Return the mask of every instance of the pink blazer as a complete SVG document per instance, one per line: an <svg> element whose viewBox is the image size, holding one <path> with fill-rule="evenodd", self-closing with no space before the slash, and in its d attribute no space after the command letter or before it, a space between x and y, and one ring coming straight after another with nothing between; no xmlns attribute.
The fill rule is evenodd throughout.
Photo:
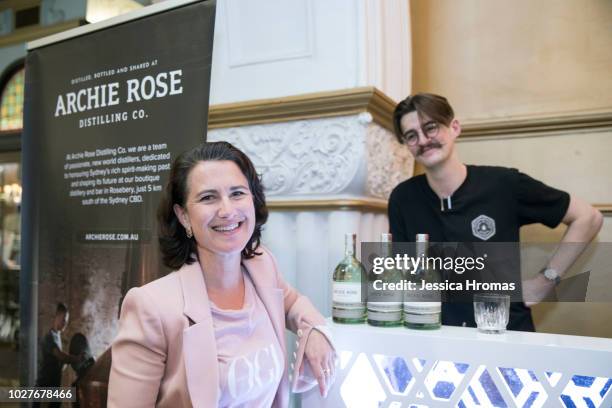
<svg viewBox="0 0 612 408"><path fill-rule="evenodd" d="M215 338L209 301L200 264L195 262L139 288L133 288L127 293L122 306L118 334L112 346L112 362L108 394L108 408L162 407L216 407L219 395L218 365ZM307 299L286 283L278 271L275 260L267 249L260 247L262 255L243 262L268 313L280 344L286 356L285 329L289 328L298 335L298 345L292 377L286 360L284 373L273 403L274 407L287 407L289 399L289 377L293 378L294 390L303 391L314 384L310 379L298 378L298 369L302 363L306 341L313 326L325 324L324 318Z"/></svg>

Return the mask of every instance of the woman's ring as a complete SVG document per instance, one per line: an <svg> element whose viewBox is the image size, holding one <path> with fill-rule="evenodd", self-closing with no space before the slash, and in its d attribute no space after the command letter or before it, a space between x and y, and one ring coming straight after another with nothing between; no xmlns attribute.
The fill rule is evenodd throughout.
<svg viewBox="0 0 612 408"><path fill-rule="evenodd" d="M324 368L321 370L322 374L326 375L331 373L331 370L329 369Z"/></svg>

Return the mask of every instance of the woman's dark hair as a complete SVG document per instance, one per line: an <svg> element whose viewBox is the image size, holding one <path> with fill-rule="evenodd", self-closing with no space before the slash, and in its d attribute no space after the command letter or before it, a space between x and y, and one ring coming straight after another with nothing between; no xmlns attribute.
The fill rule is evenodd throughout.
<svg viewBox="0 0 612 408"><path fill-rule="evenodd" d="M81 333L75 333L72 337L69 344L69 353L72 355L80 355L84 353L89 355L92 354L88 341L85 335Z"/></svg>
<svg viewBox="0 0 612 408"><path fill-rule="evenodd" d="M454 113L453 109L446 98L439 95L427 93L418 93L407 97L396 106L393 115L393 122L396 136L400 143L403 143L401 124L401 119L405 114L416 111L420 119L425 115L434 121L445 126L449 126L454 117Z"/></svg>
<svg viewBox="0 0 612 408"><path fill-rule="evenodd" d="M77 381L83 377L88 370L95 362L87 339L85 335L81 333L75 333L72 337L69 344L69 354L83 357L83 359L78 362L71 363L71 366L77 374Z"/></svg>
<svg viewBox="0 0 612 408"><path fill-rule="evenodd" d="M196 253L197 247L194 237L188 238L183 227L175 214L173 207L177 204L184 208L188 193L188 176L193 168L201 161L232 161L237 165L248 181L255 208L255 227L253 233L242 252L243 259L248 259L261 254L256 251L260 244L261 229L267 220L268 214L262 184L250 159L240 150L227 142L206 142L181 154L174 160L167 185L158 209L159 242L164 264L172 269L177 269L184 265L193 263L195 259L190 255Z"/></svg>

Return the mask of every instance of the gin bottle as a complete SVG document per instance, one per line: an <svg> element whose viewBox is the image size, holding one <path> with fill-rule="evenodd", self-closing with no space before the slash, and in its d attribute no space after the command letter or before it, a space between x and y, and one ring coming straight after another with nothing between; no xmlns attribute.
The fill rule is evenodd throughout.
<svg viewBox="0 0 612 408"><path fill-rule="evenodd" d="M377 274L372 271L368 274L367 320L368 324L375 326L382 326L386 327L401 326L402 322L402 301L403 293L399 287L403 278L401 270L395 268L390 269L385 269L381 274ZM381 234L380 252L378 256L385 258L393 258L393 253L392 234L386 233Z"/></svg>
<svg viewBox="0 0 612 408"><path fill-rule="evenodd" d="M333 273L332 294L332 316L334 322L352 324L365 322L366 314L366 303L363 294L365 294L366 273L364 267L355 257L356 241L356 233L345 233L345 255L341 262L337 265Z"/></svg>
<svg viewBox="0 0 612 408"><path fill-rule="evenodd" d="M409 280L415 283L416 289L404 292L404 302L403 306L404 314L404 325L409 328L416 329L438 329L441 325L441 296L439 290L433 290L421 289L426 285L440 282L437 273L433 268L429 268L427 260L429 247L429 238L428 234L416 234L416 257L422 259L415 271L408 271L411 275Z"/></svg>

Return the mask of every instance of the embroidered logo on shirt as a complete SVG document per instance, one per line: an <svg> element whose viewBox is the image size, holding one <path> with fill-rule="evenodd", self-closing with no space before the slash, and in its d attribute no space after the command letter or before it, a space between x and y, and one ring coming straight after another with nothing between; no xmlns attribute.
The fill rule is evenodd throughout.
<svg viewBox="0 0 612 408"><path fill-rule="evenodd" d="M486 241L496 234L496 230L495 221L491 218L485 215L480 215L471 221L472 232L474 236L481 239Z"/></svg>

